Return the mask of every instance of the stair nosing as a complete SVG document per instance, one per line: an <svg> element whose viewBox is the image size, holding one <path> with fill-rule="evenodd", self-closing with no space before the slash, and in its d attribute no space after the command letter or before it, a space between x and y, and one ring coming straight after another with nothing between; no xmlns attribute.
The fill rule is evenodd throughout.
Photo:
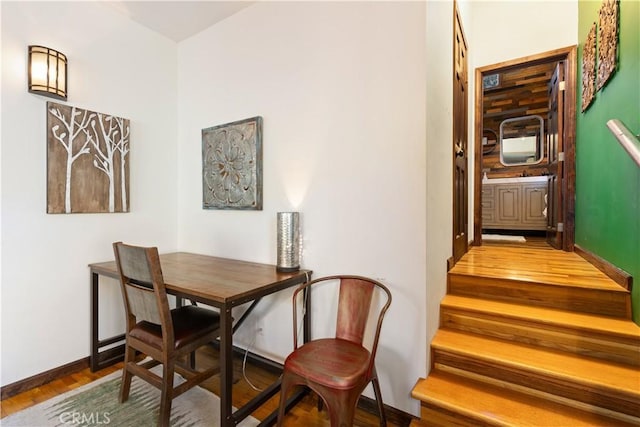
<svg viewBox="0 0 640 427"><path fill-rule="evenodd" d="M576 288L585 290L605 292L618 292L624 294L630 293L628 290L611 280L611 284L600 286L595 286L586 279L584 281L570 283L562 282L559 280L555 281L545 280L547 281L533 279L528 277L508 277L500 274L490 275L485 273L479 274L471 272L455 271L455 267L447 273L449 277L471 277L483 280L491 280L506 284L510 283L527 284L554 287L559 287Z"/></svg>
<svg viewBox="0 0 640 427"><path fill-rule="evenodd" d="M557 357L577 361L587 361L596 365L611 366L636 371L632 366L575 355L521 343L513 342L491 337L482 336L477 334L448 331L440 329L434 338L431 344L433 350L444 351L462 356L471 356L475 359L514 368L546 377L552 377L578 384L591 387L595 386L608 389L640 400L640 389L624 388L607 382L592 375L599 370L591 370L591 377L573 375L565 370L560 370L556 365L552 368L542 366L538 361L529 361L525 362L502 356L499 358L482 352L483 348L471 353L465 349L456 348L446 344L441 344L438 340L441 331L451 334L470 336L488 343L499 343L515 348L520 348L524 351L548 353Z"/></svg>
<svg viewBox="0 0 640 427"><path fill-rule="evenodd" d="M515 303L495 300L448 294L440 303L441 313L443 308L452 310L486 314L507 319L515 319L532 322L539 324L558 327L564 329L576 330L596 333L600 335L609 335L629 340L637 340L640 345L640 328L628 319L559 309L550 307L545 307ZM509 307L516 307L532 313L563 315L562 321L541 316L535 317L531 314L523 315L517 312L508 312L492 309L496 307L502 309ZM609 323L631 324L636 327L636 331L607 328L596 323L585 323L589 319L603 320ZM460 306L450 301L457 300L476 301L480 300L487 303L491 309L486 309L481 306Z"/></svg>
<svg viewBox="0 0 640 427"><path fill-rule="evenodd" d="M434 396L428 393L424 390L416 391L416 389L424 388L428 382L430 378L451 383L454 382L472 391L476 389L484 383L479 380L471 378L458 376L454 373L443 371L433 370L427 378L422 378L418 380L412 390L412 397L424 403L429 407L429 405L437 407L441 406L452 412L463 413L467 418L486 420L484 414L480 413L481 417L474 409L460 405L456 406L447 402L445 396ZM596 417L614 420L621 420L626 423L633 424L637 423L638 418L624 413L609 413L606 409L601 412L593 411L599 407L593 408L590 404L577 401L573 401L581 406L566 405L566 403L554 400L549 400L539 395L532 395L519 390L511 390L519 396L518 402L523 398L529 400L528 406L530 402L537 402L541 404L535 407L541 410L545 411L548 402L555 406L560 406L570 408L575 414L592 415ZM514 401L510 396L508 397L499 390L496 396L493 391L486 392L501 400ZM498 420L489 417L489 420L495 423L500 421L500 425L510 425L506 419ZM501 389L502 387L492 383L489 387L495 389ZM482 389L487 390L484 385Z"/></svg>

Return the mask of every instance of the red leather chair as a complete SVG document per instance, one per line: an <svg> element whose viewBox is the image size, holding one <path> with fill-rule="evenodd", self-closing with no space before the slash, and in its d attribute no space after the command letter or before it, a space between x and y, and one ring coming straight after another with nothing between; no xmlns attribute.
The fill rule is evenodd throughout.
<svg viewBox="0 0 640 427"><path fill-rule="evenodd" d="M294 351L285 359L278 417L278 426L282 425L285 410L287 394L293 386L304 385L317 393L327 406L332 427L352 426L359 396L371 381L379 410L381 426L386 426L386 418L379 383L375 366L375 359L383 318L391 302L391 294L387 287L377 281L359 276L340 275L320 278L304 284L297 288L293 295ZM298 294L304 289L312 290L331 283L339 285L336 328L335 337L318 339L313 340L299 347L297 336ZM367 346L363 344L369 319L376 320L371 345ZM371 310L374 300L378 308Z"/></svg>
<svg viewBox="0 0 640 427"><path fill-rule="evenodd" d="M119 274L126 315L126 336L125 357L120 394L120 403L128 399L133 374L137 376L161 390L161 396L158 426L169 426L172 399L219 372L219 366L200 372L194 370L181 360L200 347L215 340L219 335L219 313L193 305L185 306L170 310L157 248L148 248L126 245L121 242L113 243L116 262ZM176 369L185 377L186 381L174 387L173 380ZM141 363L136 362L136 350L148 356L153 360ZM148 369L163 364L162 378Z"/></svg>

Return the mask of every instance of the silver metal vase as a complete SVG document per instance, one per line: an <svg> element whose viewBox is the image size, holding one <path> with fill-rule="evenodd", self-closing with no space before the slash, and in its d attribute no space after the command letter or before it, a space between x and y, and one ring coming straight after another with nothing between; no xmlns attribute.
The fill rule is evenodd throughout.
<svg viewBox="0 0 640 427"><path fill-rule="evenodd" d="M300 267L300 217L299 212L277 212L277 271L286 272L297 271Z"/></svg>

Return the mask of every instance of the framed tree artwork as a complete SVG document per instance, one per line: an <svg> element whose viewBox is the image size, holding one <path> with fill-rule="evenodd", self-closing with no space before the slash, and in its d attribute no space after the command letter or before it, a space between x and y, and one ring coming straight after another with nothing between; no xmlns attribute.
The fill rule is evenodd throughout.
<svg viewBox="0 0 640 427"><path fill-rule="evenodd" d="M262 117L256 117L237 121L208 128L202 130L203 182L203 209L223 209L262 210Z"/></svg>
<svg viewBox="0 0 640 427"><path fill-rule="evenodd" d="M129 211L129 173L130 123L128 119L91 111L72 106L51 102L47 102L47 213L108 213Z"/></svg>

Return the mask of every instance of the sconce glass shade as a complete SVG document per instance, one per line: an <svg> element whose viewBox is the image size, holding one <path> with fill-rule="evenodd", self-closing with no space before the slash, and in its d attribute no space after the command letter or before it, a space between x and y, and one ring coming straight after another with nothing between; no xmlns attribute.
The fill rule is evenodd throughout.
<svg viewBox="0 0 640 427"><path fill-rule="evenodd" d="M277 264L276 269L280 272L290 272L299 270L300 266L300 225L298 212L277 212Z"/></svg>
<svg viewBox="0 0 640 427"><path fill-rule="evenodd" d="M47 47L31 45L28 49L28 92L63 100L67 100L67 57L63 54Z"/></svg>

